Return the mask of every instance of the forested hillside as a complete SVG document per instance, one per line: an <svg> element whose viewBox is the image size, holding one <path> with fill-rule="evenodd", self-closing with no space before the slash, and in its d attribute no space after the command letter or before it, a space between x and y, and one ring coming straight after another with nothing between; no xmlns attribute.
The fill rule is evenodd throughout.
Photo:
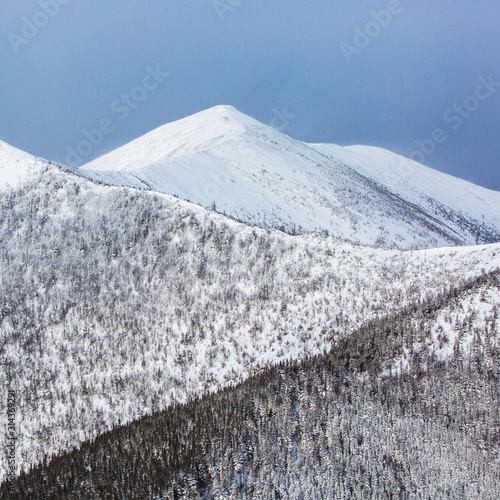
<svg viewBox="0 0 500 500"><path fill-rule="evenodd" d="M449 307L475 297L484 298L485 291L500 292L500 274L496 272L468 282L446 293L406 308L396 315L371 322L349 336L337 341L328 353L266 370L235 387L179 405L110 432L20 478L13 488L19 498L39 498L272 499L307 499L326 498L353 499L410 498L491 499L500 497L500 384L500 346L498 304L487 317L478 315L456 325L457 335L451 356L440 360L433 352L431 331ZM427 346L414 353L407 367L387 374L387 362L416 345ZM464 338L474 336L474 348L470 351Z"/></svg>
<svg viewBox="0 0 500 500"><path fill-rule="evenodd" d="M132 189L101 186L52 165L44 165L26 185L0 192L0 321L1 335L0 355L11 368L11 387L17 393L18 451L18 472L97 436L106 431L200 394L238 383L262 368L287 360L297 360L326 351L332 343L370 321L386 317L411 304L449 290L500 265L500 246L405 252L358 247L324 235L293 235L244 225L172 197ZM1 370L0 423L6 426L7 374ZM1 479L5 471L5 458L2 454ZM6 436L0 434L1 447Z"/></svg>

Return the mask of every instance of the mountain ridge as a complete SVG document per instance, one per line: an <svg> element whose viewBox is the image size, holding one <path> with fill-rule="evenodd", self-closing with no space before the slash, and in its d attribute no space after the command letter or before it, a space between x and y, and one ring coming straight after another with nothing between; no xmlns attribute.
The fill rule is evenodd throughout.
<svg viewBox="0 0 500 500"><path fill-rule="evenodd" d="M331 144L308 144L294 139L238 111L233 106L218 106L163 126L79 168L81 175L107 184L140 188L173 195L202 206L211 207L236 219L263 227L271 227L293 232L326 232L356 243L405 249L493 242L500 240L500 194L429 168L385 150L363 146L344 147Z"/></svg>
<svg viewBox="0 0 500 500"><path fill-rule="evenodd" d="M148 190L170 195L217 211L242 222L262 227L280 229L293 234L300 232L325 232L344 240L365 245L403 249L416 249L500 242L500 193L442 173L383 149L369 146L340 146L333 144L308 144L294 139L240 112L232 106L220 105L162 126L107 154L73 171L81 176L100 183ZM50 162L40 159L0 141L0 189L19 186L40 166Z"/></svg>
<svg viewBox="0 0 500 500"><path fill-rule="evenodd" d="M0 324L5 336L0 352L12 365L12 386L17 388L22 415L18 447L24 460L18 465L24 469L116 426L200 394L246 379L254 371L283 359L300 359L324 351L336 336L346 335L364 323L435 294L446 287L497 269L500 265L500 244L408 252L357 246L317 234L293 236L240 223L171 196L132 189L99 185L52 164L13 193L0 193L0 235L2 239L0 303ZM4 462L0 461L0 483Z"/></svg>

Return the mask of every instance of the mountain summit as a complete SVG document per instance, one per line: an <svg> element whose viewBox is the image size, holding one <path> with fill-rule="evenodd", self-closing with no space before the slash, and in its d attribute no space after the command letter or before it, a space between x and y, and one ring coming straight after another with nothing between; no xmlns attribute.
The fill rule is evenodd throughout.
<svg viewBox="0 0 500 500"><path fill-rule="evenodd" d="M159 162L165 162L182 159L215 148L228 141L237 139L246 132L247 127L260 126L259 122L241 113L231 106L217 106L180 120L164 125L87 165L81 168L91 170L116 171L132 171L148 167ZM122 159L117 164L117 154Z"/></svg>
<svg viewBox="0 0 500 500"><path fill-rule="evenodd" d="M81 167L79 173L89 178L112 185L136 187L173 195L206 207L211 207L244 222L291 231L323 231L354 242L387 247L419 248L492 242L500 240L500 194L425 167L415 162L381 149L362 146L312 145L294 139L240 112L231 106L217 106L163 126Z"/></svg>

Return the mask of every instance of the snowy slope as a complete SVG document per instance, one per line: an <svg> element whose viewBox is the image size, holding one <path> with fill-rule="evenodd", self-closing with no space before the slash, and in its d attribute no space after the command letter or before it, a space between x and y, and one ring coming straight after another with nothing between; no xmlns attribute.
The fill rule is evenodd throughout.
<svg viewBox="0 0 500 500"><path fill-rule="evenodd" d="M0 141L0 190L4 190L9 188L17 188L24 182L28 180L30 176L36 168L37 159L31 155L11 146L3 141Z"/></svg>
<svg viewBox="0 0 500 500"><path fill-rule="evenodd" d="M500 241L500 194L445 175L416 164L412 171L413 178L402 178L394 164L401 157L383 156L379 150L367 148L344 148L333 145L309 145L293 139L247 116L230 106L218 106L181 120L163 126L80 168L80 174L111 185L138 187L173 195L206 207L215 206L217 211L259 226L305 231L327 231L334 236L363 244L403 248L423 248Z"/></svg>
<svg viewBox="0 0 500 500"><path fill-rule="evenodd" d="M408 178L393 172L400 169L391 154L380 150L302 144L228 107L218 107L157 130L77 171L66 171L1 143L0 183L0 289L2 356L13 364L13 383L19 398L19 469L39 462L45 455L64 451L111 428L200 393L243 380L265 365L322 352L337 335L349 334L361 325L500 266L500 244L406 252L357 246L318 234L288 235L279 231L250 227L169 195L98 185L85 179L170 193L208 207L215 200L218 210L262 226L322 230L359 242L406 247L440 246L475 242L479 216L497 229L498 194L415 166ZM0 373L0 425L6 424L6 373ZM498 293L486 290L489 308L482 308L485 323L498 305ZM471 303L471 308L484 303L480 296ZM0 458L0 483L6 469ZM24 188L5 193L8 185ZM445 313L435 324L449 322Z"/></svg>
<svg viewBox="0 0 500 500"><path fill-rule="evenodd" d="M382 317L454 285L500 267L500 244L406 252L356 246L315 234L291 236L278 231L249 227L173 197L126 188L99 186L52 165L11 196L0 192L0 237L2 241L0 284L2 356L11 362L19 409L19 468L38 463L47 454L62 452L117 425L163 409L173 402L243 380L262 367L286 359L299 359L325 351L336 336L348 334L368 321ZM4 372L0 373L0 425L6 425L6 383ZM5 469L4 458L0 458L0 482Z"/></svg>
<svg viewBox="0 0 500 500"><path fill-rule="evenodd" d="M331 158L345 162L359 173L387 187L388 190L406 200L423 208L437 217L442 216L449 219L464 217L465 220L475 220L497 231L500 226L500 193L479 186L433 169L384 149L375 147L358 145L345 147L329 144L319 144L314 147Z"/></svg>

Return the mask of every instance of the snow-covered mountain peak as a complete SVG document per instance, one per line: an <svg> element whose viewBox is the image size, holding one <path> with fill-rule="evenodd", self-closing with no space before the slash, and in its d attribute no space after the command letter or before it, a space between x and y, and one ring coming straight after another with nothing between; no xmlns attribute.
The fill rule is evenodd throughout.
<svg viewBox="0 0 500 500"><path fill-rule="evenodd" d="M242 124L260 124L260 122L241 112L231 105L217 105L197 113L180 121L187 120L194 120L195 118L202 119L219 119L231 122L239 122Z"/></svg>
<svg viewBox="0 0 500 500"><path fill-rule="evenodd" d="M205 207L212 207L239 220L260 226L312 232L325 231L344 239L363 244L403 248L424 248L500 241L500 194L433 170L382 149L359 146L346 148L332 144L322 145L307 144L292 138L240 112L231 106L217 106L163 126L81 167L78 173L93 180L112 185L135 187L170 194Z"/></svg>
<svg viewBox="0 0 500 500"><path fill-rule="evenodd" d="M83 166L83 170L90 170L128 172L147 167L151 165L186 158L205 151L209 151L231 140L236 140L248 130L253 128L266 127L257 121L238 111L233 106L220 105L195 114L186 118L161 126L126 145L102 157ZM116 162L117 154L123 161Z"/></svg>
<svg viewBox="0 0 500 500"><path fill-rule="evenodd" d="M260 122L239 111L231 105L218 105L199 112L187 117L165 125L159 128L165 135L164 139L168 141L170 133L176 133L177 135L186 134L185 138L190 141L203 139L208 140L213 139L221 134L236 135L243 133L249 128L263 126ZM196 136L192 135L186 135L190 132L196 132Z"/></svg>

